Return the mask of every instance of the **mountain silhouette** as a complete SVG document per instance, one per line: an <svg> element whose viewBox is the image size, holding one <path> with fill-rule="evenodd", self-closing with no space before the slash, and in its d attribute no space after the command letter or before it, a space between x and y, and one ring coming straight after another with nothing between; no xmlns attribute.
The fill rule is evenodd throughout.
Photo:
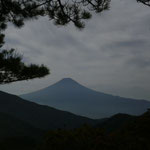
<svg viewBox="0 0 150 150"><path fill-rule="evenodd" d="M21 98L17 96L0 91L0 113L4 113L28 124L31 126L44 130L54 129L61 128L75 128L80 126L86 123L89 124L95 124L96 120L94 120L84 117L78 116L68 112L64 111L58 110L54 108L47 106L40 105L35 103L24 100ZM3 119L0 121L3 122Z"/></svg>
<svg viewBox="0 0 150 150"><path fill-rule="evenodd" d="M114 132L121 128L126 124L130 122L136 118L138 117L136 116L134 116L126 114L117 114L110 117L111 118L106 118L97 124L96 127L103 128L107 133Z"/></svg>
<svg viewBox="0 0 150 150"><path fill-rule="evenodd" d="M109 117L113 115L118 113L122 113L134 115L140 115L146 111L150 106L150 102L145 100L139 100L110 95L111 94L107 94L100 92L95 91L85 87L77 82L70 78L64 78L58 82L48 87L38 91L32 93L21 95L22 98L44 105L52 106L52 107L63 110L67 111L80 115L92 118L102 118Z"/></svg>
<svg viewBox="0 0 150 150"><path fill-rule="evenodd" d="M13 137L29 137L36 138L40 136L45 132L41 130L36 128L25 122L17 118L7 114L3 113L0 112L0 142L1 140L1 139Z"/></svg>

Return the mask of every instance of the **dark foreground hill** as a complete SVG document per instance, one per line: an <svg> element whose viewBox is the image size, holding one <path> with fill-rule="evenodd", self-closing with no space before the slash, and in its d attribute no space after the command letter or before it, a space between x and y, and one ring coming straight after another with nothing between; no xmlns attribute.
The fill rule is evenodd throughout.
<svg viewBox="0 0 150 150"><path fill-rule="evenodd" d="M46 131L39 129L38 129L23 121L17 118L4 113L1 113L0 111L0 150L21 150L34 150L34 149L39 142L40 142L47 131Z"/></svg>
<svg viewBox="0 0 150 150"><path fill-rule="evenodd" d="M102 127L95 128L87 126L85 126L81 128L70 130L62 130L50 131L43 142L40 146L38 150L56 149L59 150L71 150L69 149L78 150L84 150L82 149L91 150L142 150L150 150L150 141L149 143L150 137L150 112L148 112L138 117L133 117L132 120L127 120L129 121L124 122L124 125L118 126L117 130L115 130L109 133L105 132ZM112 116L114 117L108 119L113 120L114 123L117 117L121 119L121 116L124 118L129 118L129 116L122 115L118 116Z"/></svg>
<svg viewBox="0 0 150 150"><path fill-rule="evenodd" d="M50 129L63 128L73 128L81 126L81 125L86 123L91 124L95 124L96 121L85 117L78 116L68 112L58 110L51 107L45 106L40 105L35 103L24 100L17 96L9 94L4 92L0 92L0 112L4 113L23 121L32 126L38 128L46 130Z"/></svg>
<svg viewBox="0 0 150 150"><path fill-rule="evenodd" d="M64 129L50 130L40 142L34 141L32 139L28 138L15 138L17 137L5 139L4 141L0 141L0 149L3 150L8 150L12 149L17 150L23 149L21 150L46 150L50 149L63 150L84 150L82 149L91 150L144 150L150 150L150 145L149 141L150 137L149 133L150 131L150 112L146 112L146 113L140 116L131 116L124 114L118 114L109 118L108 118L104 121L108 128L116 126L115 130L111 130L111 132L106 132L103 125L98 127L93 127L86 125L83 126L79 128L71 129L68 130ZM116 124L118 123L119 125Z"/></svg>
<svg viewBox="0 0 150 150"><path fill-rule="evenodd" d="M140 115L146 111L150 106L150 102L149 101L126 98L115 96L112 95L99 92L89 89L81 85L75 81L69 78L66 78L62 80L53 85L46 88L33 93L27 94L20 96L23 98L40 104L47 105L51 106L55 108L71 112L79 115L86 116L92 118L102 118L109 117L115 114L119 113L135 115Z"/></svg>
<svg viewBox="0 0 150 150"><path fill-rule="evenodd" d="M45 132L32 126L27 123L26 123L23 121L11 116L7 114L3 113L0 112L0 142L3 139L7 138L16 137L29 137L36 138L40 136Z"/></svg>
<svg viewBox="0 0 150 150"><path fill-rule="evenodd" d="M115 143L115 149L118 150L142 150L142 149L146 150L150 150L150 141L149 143L150 137L150 111L147 112L131 121L126 124L125 125L124 127L115 132L109 136L114 140L111 142Z"/></svg>
<svg viewBox="0 0 150 150"><path fill-rule="evenodd" d="M136 116L132 116L127 114L116 114L109 118L105 118L105 120L101 120L101 122L99 122L96 126L96 127L104 129L107 133L115 132L116 131L124 126L124 125L129 123L130 121L135 120Z"/></svg>

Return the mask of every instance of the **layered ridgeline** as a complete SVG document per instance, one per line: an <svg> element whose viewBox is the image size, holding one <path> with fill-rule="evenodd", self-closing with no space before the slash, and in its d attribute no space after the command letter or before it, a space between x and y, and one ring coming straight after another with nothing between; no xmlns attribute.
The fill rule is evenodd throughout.
<svg viewBox="0 0 150 150"><path fill-rule="evenodd" d="M55 84L48 87L39 91L23 95L21 95L22 98L41 104L51 106L55 108L71 112L76 114L81 115L92 118L103 118L111 116L118 113L124 113L134 115L139 115L143 113L150 107L150 103L149 101L126 98L121 97L103 93L92 90L81 85L75 81L69 78L65 78Z"/></svg>
<svg viewBox="0 0 150 150"><path fill-rule="evenodd" d="M110 118L104 123L105 125L98 128L93 128L89 126L84 126L84 127L73 130L64 130L50 131L45 138L45 142L39 146L39 150L57 149L58 150L84 150L82 149L89 150L141 150L150 150L150 141L149 143L150 136L149 131L150 133L150 112L147 112L142 115L137 117L136 117L123 114L119 114L114 116ZM104 132L107 130L103 130L108 128L109 132ZM110 130L111 127L111 132Z"/></svg>
<svg viewBox="0 0 150 150"><path fill-rule="evenodd" d="M0 125L4 126L5 128L5 124L13 130L14 129L16 123L16 127L20 130L26 128L33 130L31 131L35 130L31 128L35 127L33 128L38 128L44 130L54 129L59 128L73 128L81 126L81 125L86 123L91 124L95 124L97 121L84 117L78 116L68 112L58 110L51 107L47 106L40 105L35 103L24 100L21 98L17 96L13 95L3 92L0 91ZM17 131L14 133L19 132L20 134L20 131ZM9 125L10 122L10 127Z"/></svg>

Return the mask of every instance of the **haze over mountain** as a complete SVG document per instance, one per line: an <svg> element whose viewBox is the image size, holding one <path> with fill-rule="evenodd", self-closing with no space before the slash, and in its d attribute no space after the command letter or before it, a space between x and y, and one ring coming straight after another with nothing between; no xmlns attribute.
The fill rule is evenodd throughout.
<svg viewBox="0 0 150 150"><path fill-rule="evenodd" d="M40 105L35 103L24 100L21 98L17 96L13 95L3 92L0 91L0 113L4 113L9 115L7 116L0 120L1 122L5 121L8 117L9 116L10 116L14 117L8 120L16 120L15 122L22 125L21 128L25 126L25 124L30 124L27 126L30 126L41 129L46 130L60 128L73 128L78 127L86 123L92 124L96 122L97 121L84 117L78 116L68 112L58 110L54 108L47 106ZM22 121L25 122L25 123L20 122ZM12 126L13 128L13 123Z"/></svg>
<svg viewBox="0 0 150 150"><path fill-rule="evenodd" d="M145 100L139 100L121 97L103 93L92 90L81 85L72 79L70 78L65 78L60 81L48 87L38 91L32 93L21 95L22 98L41 104L51 106L55 108L71 112L76 114L81 115L92 118L103 118L111 116L118 113L122 113L134 115L139 115L145 112L150 106L150 102Z"/></svg>

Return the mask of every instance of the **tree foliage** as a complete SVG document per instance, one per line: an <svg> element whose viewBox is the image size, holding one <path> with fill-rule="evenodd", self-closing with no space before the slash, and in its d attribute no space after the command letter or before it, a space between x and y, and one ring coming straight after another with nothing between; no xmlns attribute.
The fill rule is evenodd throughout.
<svg viewBox="0 0 150 150"><path fill-rule="evenodd" d="M137 2L139 2L147 6L150 6L150 0L137 0Z"/></svg>
<svg viewBox="0 0 150 150"><path fill-rule="evenodd" d="M13 49L9 50L3 50L2 47L4 44L4 38L5 36L4 31L6 30L8 23L13 23L16 27L21 28L24 24L25 21L31 19L36 19L40 16L48 16L50 20L53 20L55 25L65 25L71 22L78 28L84 28L85 24L83 20L90 19L91 17L91 11L100 12L109 8L109 6L110 0L70 0L65 1L59 0L0 0L0 84L8 83L21 80L33 79L34 78L44 77L45 75L49 74L49 70L43 65L40 66L31 64L32 65L25 65L22 61L22 57L15 53L17 52Z"/></svg>
<svg viewBox="0 0 150 150"><path fill-rule="evenodd" d="M76 129L68 130L58 129L60 130L51 131L46 135L44 140L42 144L40 144L38 150L46 150L50 149L57 150L84 150L82 149L91 150L142 150L142 149L146 150L150 150L150 141L149 143L150 137L150 133L149 135L150 129L150 112L147 112L141 116L135 117L131 120L127 121L123 126L117 128L117 130L112 131L108 133L102 127L98 128L86 126L81 127Z"/></svg>
<svg viewBox="0 0 150 150"><path fill-rule="evenodd" d="M49 74L49 69L42 65L41 66L35 65L32 64L27 66L22 62L22 58L20 55L16 56L16 52L14 49L8 50L3 50L2 47L4 44L4 39L5 35L4 32L7 27L8 23L13 23L16 27L21 28L24 24L25 21L31 19L36 19L40 16L48 16L50 20L53 20L55 25L66 25L71 22L78 28L80 29L84 28L85 24L85 20L90 19L92 15L91 14L92 11L99 13L105 10L109 9L110 1L111 0L0 0L0 84L2 84L16 81L36 78L43 77ZM142 3L145 5L150 6L150 0L138 0L136 1ZM12 63L11 65L9 64Z"/></svg>
<svg viewBox="0 0 150 150"><path fill-rule="evenodd" d="M48 132L44 139L42 144L39 146L38 150L45 150L49 149L58 150L95 150L99 150L99 149L103 150L103 147L109 147L109 143L105 144L104 139L105 135L102 133L104 132L102 129L98 128L94 128L87 125L84 126L79 128L78 128L70 130L60 129L56 130L52 130ZM101 147L99 147L96 145L98 141L101 143Z"/></svg>
<svg viewBox="0 0 150 150"><path fill-rule="evenodd" d="M86 19L90 19L91 15L90 11L101 12L104 10L108 9L109 7L110 0L70 0L66 1L58 0L0 0L0 19L1 25L0 27L4 29L6 28L8 22L13 22L16 26L20 27L24 24L24 20L27 19L36 18L39 16L48 16L50 20L54 20L54 23L58 25L64 25L70 22L73 22L76 27L80 28L84 27L84 23L82 21Z"/></svg>
<svg viewBox="0 0 150 150"><path fill-rule="evenodd" d="M26 65L22 62L22 56L16 53L17 52L13 49L12 49L8 51L6 50L4 50L0 52L0 84L3 84L17 81L26 80L30 79L43 77L48 74L49 74L49 70L43 65L39 66L34 64Z"/></svg>

